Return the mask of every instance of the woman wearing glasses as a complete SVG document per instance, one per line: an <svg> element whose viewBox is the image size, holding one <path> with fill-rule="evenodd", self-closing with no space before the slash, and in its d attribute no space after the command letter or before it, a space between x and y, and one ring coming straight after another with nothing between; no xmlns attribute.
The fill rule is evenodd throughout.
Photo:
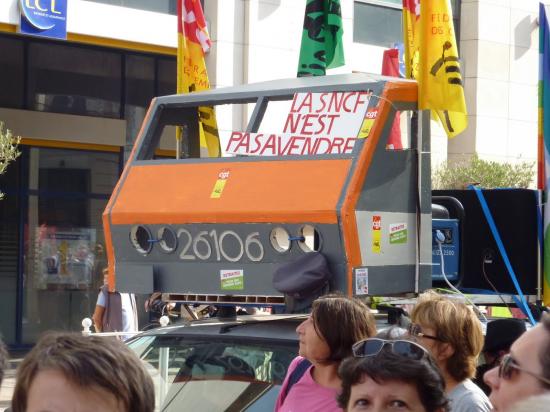
<svg viewBox="0 0 550 412"><path fill-rule="evenodd" d="M339 295L327 295L314 301L311 314L297 329L299 340L299 356L291 362L276 403L275 412L303 411L310 412L322 411L331 412L341 411L336 401L336 397L339 393L341 388L341 381L338 375L338 368L342 360L352 354L351 349L354 343L371 336L376 333L374 318L367 306L358 300Z"/></svg>
<svg viewBox="0 0 550 412"><path fill-rule="evenodd" d="M481 324L471 309L462 302L437 294L431 290L419 296L416 304L411 313L412 323L409 328L409 333L425 348L429 351L441 369L445 382L445 390L450 403L450 412L489 412L492 408L488 398L482 390L470 380L476 375L477 360L483 345L483 336Z"/></svg>
<svg viewBox="0 0 550 412"><path fill-rule="evenodd" d="M346 359L341 365L339 370L342 381L342 392L338 398L339 405L347 412L365 411L372 412L447 412L447 401L445 397L444 381L440 371L427 351L418 344L405 340L387 340L376 338L372 338L356 343L353 347L353 353L354 357Z"/></svg>

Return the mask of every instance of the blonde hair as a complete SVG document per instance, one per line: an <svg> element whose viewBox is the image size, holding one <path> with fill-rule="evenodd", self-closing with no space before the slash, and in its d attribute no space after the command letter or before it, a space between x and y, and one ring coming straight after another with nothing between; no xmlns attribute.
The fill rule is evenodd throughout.
<svg viewBox="0 0 550 412"><path fill-rule="evenodd" d="M483 335L481 323L472 310L462 302L446 297L431 290L420 295L411 315L412 322L434 329L436 337L442 342L450 344L455 351L446 361L446 371L456 380L460 382L468 378L473 378L476 373L477 360L483 345Z"/></svg>

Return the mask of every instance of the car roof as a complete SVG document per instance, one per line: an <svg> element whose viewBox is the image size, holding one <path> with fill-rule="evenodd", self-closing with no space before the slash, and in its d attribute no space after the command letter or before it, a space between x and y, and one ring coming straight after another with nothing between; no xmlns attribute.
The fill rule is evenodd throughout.
<svg viewBox="0 0 550 412"><path fill-rule="evenodd" d="M224 338L240 338L265 340L298 342L296 327L307 318L309 314L280 314L276 315L245 315L230 319L216 318L205 318L193 321L182 321L165 327L161 327L142 332L135 337L148 336L176 336ZM378 332L393 325L387 324L387 316L383 314L375 314L376 325Z"/></svg>
<svg viewBox="0 0 550 412"><path fill-rule="evenodd" d="M280 341L297 342L296 327L308 316L300 313L299 315L254 315L238 316L232 319L208 318L195 321L187 321L164 327L157 328L141 333L136 337L147 336L158 336L162 335L173 336L201 337L222 338L241 338Z"/></svg>

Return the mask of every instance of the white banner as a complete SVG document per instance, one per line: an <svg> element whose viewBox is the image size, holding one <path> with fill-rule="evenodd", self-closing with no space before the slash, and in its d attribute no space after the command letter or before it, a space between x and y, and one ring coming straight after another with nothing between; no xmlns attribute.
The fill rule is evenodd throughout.
<svg viewBox="0 0 550 412"><path fill-rule="evenodd" d="M298 155L337 154L348 154L352 151L366 113L369 100L372 92L368 91L356 91L352 92L306 93L295 94L281 134L232 132L225 149L227 153L243 155L274 156Z"/></svg>

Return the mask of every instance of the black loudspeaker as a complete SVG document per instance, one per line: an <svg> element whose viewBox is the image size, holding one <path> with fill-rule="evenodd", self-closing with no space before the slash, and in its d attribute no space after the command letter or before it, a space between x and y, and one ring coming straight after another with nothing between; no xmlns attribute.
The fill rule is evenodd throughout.
<svg viewBox="0 0 550 412"><path fill-rule="evenodd" d="M537 191L522 189L496 189L482 191L492 215L512 267L524 294L535 295L537 286L538 232L538 222ZM465 215L463 239L461 251L464 255L460 288L492 290L487 278L499 292L517 294L514 286L474 190L433 190L432 196L452 196L461 202L464 207ZM458 218L450 205L434 201L448 207L452 218Z"/></svg>

